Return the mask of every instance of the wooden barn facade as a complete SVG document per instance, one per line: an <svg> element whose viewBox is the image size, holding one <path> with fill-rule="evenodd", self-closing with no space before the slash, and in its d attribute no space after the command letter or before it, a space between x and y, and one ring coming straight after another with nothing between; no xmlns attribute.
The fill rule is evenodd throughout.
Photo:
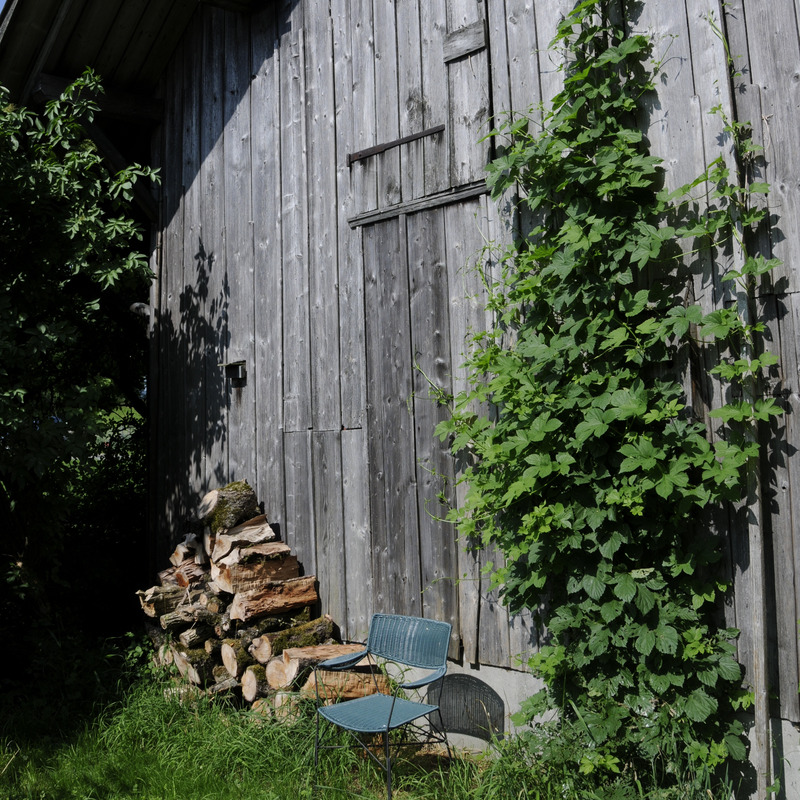
<svg viewBox="0 0 800 800"><path fill-rule="evenodd" d="M203 492L237 478L249 481L308 573L319 577L321 604L351 638L362 637L373 611L419 614L453 622L452 657L467 663L521 669L521 659L537 649L539 633L530 617L509 617L481 574L482 559L462 549L437 497L441 491L454 503L453 462L433 432L446 410L434 398L464 386L463 356L470 331L486 326L483 282L493 275L483 244L509 236L507 216L488 199L482 177L493 147L484 137L494 116L552 98L561 78L556 57L547 48L568 0L228 0L9 0L0 19L0 78L23 101L32 102L91 64L106 78L110 106L97 123L108 151L149 158L163 173L157 204L142 203L153 219L152 370L148 389L153 409L153 521L155 552L162 561ZM800 365L800 6L793 0L646 0L627 4L632 29L651 33L663 64L656 96L643 112L642 126L675 187L691 179L728 147L716 105L732 120L750 121L763 153L772 222L768 246L784 266L758 296L782 370L768 390L781 396L788 412L771 430L762 469L763 524L731 525L730 567L737 588L726 609L730 623L741 629L740 654L749 676L766 665L775 719L800 724L798 623L800 613L800 467L797 462ZM694 296L708 309L726 301L715 275L697 275Z"/></svg>

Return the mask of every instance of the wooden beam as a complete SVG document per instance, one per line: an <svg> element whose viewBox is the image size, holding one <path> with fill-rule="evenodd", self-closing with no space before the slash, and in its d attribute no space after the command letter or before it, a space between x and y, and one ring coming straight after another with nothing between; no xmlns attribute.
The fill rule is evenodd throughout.
<svg viewBox="0 0 800 800"><path fill-rule="evenodd" d="M458 29L446 35L443 44L443 61L447 63L484 49L487 43L486 22L483 18L475 22Z"/></svg>
<svg viewBox="0 0 800 800"><path fill-rule="evenodd" d="M157 122L161 121L163 109L163 102L158 99L123 92L112 91L101 94L96 98L100 108L100 113L107 116L127 120L146 120ZM56 76L44 74L39 74L33 83L32 98L38 102L43 102L58 98L72 81L68 79Z"/></svg>
<svg viewBox="0 0 800 800"><path fill-rule="evenodd" d="M403 214L410 214L459 202L488 193L485 181L479 181L467 185L435 194L362 213L348 219L349 225L354 228L383 221L397 217Z"/></svg>
<svg viewBox="0 0 800 800"><path fill-rule="evenodd" d="M61 32L62 26L70 11L74 0L66 0L59 5L57 13L46 38L39 52L26 80L21 97L22 104L27 103L29 97L34 90L40 71L46 62Z"/></svg>
<svg viewBox="0 0 800 800"><path fill-rule="evenodd" d="M417 133L412 134L378 145L354 153L348 154L347 159L348 167L355 162L384 152L395 147L417 140L421 138L443 132L446 127L442 124Z"/></svg>

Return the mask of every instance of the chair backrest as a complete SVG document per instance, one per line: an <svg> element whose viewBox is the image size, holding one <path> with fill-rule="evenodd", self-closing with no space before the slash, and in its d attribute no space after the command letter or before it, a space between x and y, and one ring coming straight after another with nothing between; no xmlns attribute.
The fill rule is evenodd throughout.
<svg viewBox="0 0 800 800"><path fill-rule="evenodd" d="M375 655L397 662L418 668L435 669L446 665L447 655L450 641L451 627L449 623L421 618L397 615L375 614L371 620L367 643L368 650Z"/></svg>

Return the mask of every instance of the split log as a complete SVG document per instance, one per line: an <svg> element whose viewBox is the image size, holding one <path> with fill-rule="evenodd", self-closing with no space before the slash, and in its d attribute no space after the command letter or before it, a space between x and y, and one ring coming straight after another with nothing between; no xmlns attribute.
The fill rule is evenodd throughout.
<svg viewBox="0 0 800 800"><path fill-rule="evenodd" d="M237 679L241 677L245 669L253 663L253 659L247 651L247 644L246 640L236 639L226 639L222 644L220 654L224 665L231 676Z"/></svg>
<svg viewBox="0 0 800 800"><path fill-rule="evenodd" d="M175 574L177 569L174 565L168 568L163 570L157 574L158 579L161 586L165 586L172 585L177 586L178 584L177 579Z"/></svg>
<svg viewBox="0 0 800 800"><path fill-rule="evenodd" d="M192 559L188 559L181 563L175 570L175 578L178 585L185 588L192 584L200 582L208 573L207 569L203 566L198 564Z"/></svg>
<svg viewBox="0 0 800 800"><path fill-rule="evenodd" d="M213 562L218 564L230 554L236 548L246 548L277 541L277 535L268 522L265 515L261 515L217 535L211 556Z"/></svg>
<svg viewBox="0 0 800 800"><path fill-rule="evenodd" d="M245 621L258 617L283 613L309 606L319 601L315 586L316 580L315 575L281 581L270 582L260 591L236 593L230 607L230 619Z"/></svg>
<svg viewBox="0 0 800 800"><path fill-rule="evenodd" d="M218 561L212 561L210 574L217 590L232 594L262 589L270 581L291 579L299 576L299 566L296 556L292 555L288 546L280 542L269 542L246 548L236 547L225 557Z"/></svg>
<svg viewBox="0 0 800 800"><path fill-rule="evenodd" d="M164 586L154 586L146 590L140 590L135 593L139 598L143 612L149 617L156 618L175 610L183 601L191 599L191 593L187 593L187 589L176 585L169 584Z"/></svg>
<svg viewBox="0 0 800 800"><path fill-rule="evenodd" d="M269 693L270 689L269 683L267 682L265 668L259 664L247 666L241 678L242 696L247 702L252 703L257 699L265 696Z"/></svg>
<svg viewBox="0 0 800 800"><path fill-rule="evenodd" d="M201 648L183 651L173 645L172 650L174 662L181 676L193 684L199 686L204 686L212 680L214 663L210 656Z"/></svg>
<svg viewBox="0 0 800 800"><path fill-rule="evenodd" d="M380 692L386 694L391 693L391 684L385 675L362 672L317 670L312 672L300 691L303 696L314 698L318 697L323 703L328 704L342 700L350 700Z"/></svg>
<svg viewBox="0 0 800 800"><path fill-rule="evenodd" d="M328 659L347 654L354 654L362 651L365 646L358 644L328 644L306 647L284 649L280 657L272 659L266 666L267 680L272 688L278 690L285 690L300 683L316 665Z"/></svg>
<svg viewBox="0 0 800 800"><path fill-rule="evenodd" d="M185 536L183 541L177 545L169 559L171 564L177 567L187 560L194 560L199 557L198 565L204 563L206 558L202 541L195 533L190 533Z"/></svg>
<svg viewBox="0 0 800 800"><path fill-rule="evenodd" d="M285 649L293 647L304 647L321 644L330 640L338 640L340 636L338 629L330 616L326 615L318 619L279 631L266 633L253 639L249 649L250 654L261 664L267 664L272 658L281 654Z"/></svg>
<svg viewBox="0 0 800 800"><path fill-rule="evenodd" d="M207 640L210 640L214 633L213 627L202 623L201 625L182 631L179 636L179 640L184 647L188 649L193 649L204 645Z"/></svg>

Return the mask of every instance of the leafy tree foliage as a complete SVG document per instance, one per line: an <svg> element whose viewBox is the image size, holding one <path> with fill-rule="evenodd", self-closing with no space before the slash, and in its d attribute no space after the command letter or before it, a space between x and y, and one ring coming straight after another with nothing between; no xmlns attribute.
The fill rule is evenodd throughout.
<svg viewBox="0 0 800 800"><path fill-rule="evenodd" d="M6 604L45 598L41 586L55 580L62 520L67 503L65 493L81 459L97 456L96 443L105 430L108 412L121 405L142 405L145 339L142 322L127 310L133 301L147 296L150 274L139 244L143 234L129 213L134 181L153 172L137 165L111 174L85 131L83 121L92 121L100 88L97 76L88 71L40 114L11 104L7 90L0 88L0 539Z"/></svg>
<svg viewBox="0 0 800 800"><path fill-rule="evenodd" d="M565 86L547 111L509 120L492 133L501 146L487 178L496 199L517 191L522 213L533 221L528 235L502 255L503 279L490 293L498 327L477 335L469 390L456 398L452 418L440 426L441 437L451 437L453 451L469 462L465 505L451 513L463 536L498 545L506 560L494 577L512 611L526 608L538 611L551 639L530 663L547 687L526 704L527 720L554 707L560 714L546 750L550 757L571 758L576 772L592 775L656 776L662 787L683 779L686 767L696 776L746 754L741 725L731 712L747 700L733 642L737 632L718 627L718 603L727 586L714 569L720 558L720 543L707 533L708 511L744 497L748 462L759 454L751 433L754 423L780 411L771 400L753 400L746 385L775 359L752 355L760 327L745 315L748 281L775 264L753 255L724 276L745 300L709 314L690 302L681 239L713 259L749 226L757 224L762 212L747 199L765 186L742 187L721 158L692 184L669 196L664 190L660 161L648 153L636 120L642 97L654 87L646 65L652 47L646 36L630 35L607 19L602 2L585 0L562 22L554 44L564 50ZM722 422L713 439L687 405L680 366L689 350L722 352L733 353L714 372L744 388L744 395L711 414ZM727 126L732 146L742 146L737 126ZM706 212L697 215L694 194L703 195Z"/></svg>

